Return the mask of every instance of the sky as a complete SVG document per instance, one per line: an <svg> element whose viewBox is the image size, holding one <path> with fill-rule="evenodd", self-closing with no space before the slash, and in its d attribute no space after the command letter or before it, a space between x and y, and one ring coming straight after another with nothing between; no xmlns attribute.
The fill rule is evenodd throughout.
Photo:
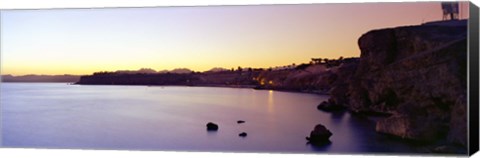
<svg viewBox="0 0 480 158"><path fill-rule="evenodd" d="M418 2L416 3L369 3L337 4L230 6L134 8L71 9L27 10L2 10L0 20L0 73L16 75L36 74L55 75L67 74L84 75L100 71L135 70L142 68L151 68L157 70L170 70L176 68L186 68L196 71L205 71L215 67L233 68L244 67L264 68L309 62L311 58L357 57L361 54L356 40L363 34L374 29L420 24L424 22L442 20L441 2ZM461 11L462 18L468 18L466 9ZM462 8L467 8L467 4L462 4Z"/></svg>

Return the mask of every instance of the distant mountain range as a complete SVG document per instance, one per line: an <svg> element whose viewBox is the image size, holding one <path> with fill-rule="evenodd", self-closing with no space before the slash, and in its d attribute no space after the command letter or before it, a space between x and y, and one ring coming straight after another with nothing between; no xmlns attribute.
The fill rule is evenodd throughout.
<svg viewBox="0 0 480 158"><path fill-rule="evenodd" d="M2 75L0 79L2 83L3 82L70 82L72 83L77 82L80 80L80 76L76 75L28 75L20 76L6 75Z"/></svg>
<svg viewBox="0 0 480 158"><path fill-rule="evenodd" d="M74 83L79 81L81 76L82 75L71 75L67 74L63 75L33 75L35 74L28 75L16 76L8 74L6 75L1 75L1 79L0 77L1 82L67 82ZM179 68L171 70L166 70L156 71L152 69L148 68L142 68L138 70L119 70L114 72L114 73L119 74L162 74L166 73L181 74L185 74L193 72L192 70L185 68Z"/></svg>
<svg viewBox="0 0 480 158"><path fill-rule="evenodd" d="M245 78L242 77L238 78L232 76L240 72L251 72L274 71L285 70L304 69L313 64L323 64L328 67L337 66L343 61L347 62L355 58L349 58L343 59L343 57L338 60L332 59L328 59L312 58L312 61L308 64L304 63L296 66L295 64L291 65L266 68L253 68L249 67L245 68L238 67L237 69L232 68L228 69L220 67L215 67L209 70L202 72L194 71L187 68L177 68L170 70L163 70L157 71L150 68L142 68L138 70L127 70L105 71L96 72L89 76L95 77L102 76L116 76L113 78L118 79L131 75L144 75L152 77L156 80L160 80L174 76L192 76L189 74L211 74L209 76L215 76L214 74L231 74L224 76L216 76L222 78L220 79L211 78L208 82L210 84L225 84L227 81L229 85L233 83L251 84L252 76ZM20 76L16 76L8 74L6 75L1 75L0 81L3 82L59 82L80 83L85 84L90 83L101 84L96 82L99 80L85 82L85 80L89 75L84 76L84 81L81 81L82 75L71 75L67 74L63 75L37 75L33 74ZM148 83L139 82L135 81L135 84L146 84ZM217 83L217 80L221 80L221 83ZM111 82L107 83L111 85ZM236 78L236 80L232 79Z"/></svg>
<svg viewBox="0 0 480 158"><path fill-rule="evenodd" d="M178 68L171 70L165 70L155 71L154 69L148 68L142 68L138 70L119 70L114 72L114 73L121 74L154 74L171 73L182 74L194 72L192 70L185 68Z"/></svg>
<svg viewBox="0 0 480 158"><path fill-rule="evenodd" d="M2 75L1 77L1 81L4 82L70 82L72 83L77 82L80 80L80 76L74 75L30 75L18 76L6 75Z"/></svg>

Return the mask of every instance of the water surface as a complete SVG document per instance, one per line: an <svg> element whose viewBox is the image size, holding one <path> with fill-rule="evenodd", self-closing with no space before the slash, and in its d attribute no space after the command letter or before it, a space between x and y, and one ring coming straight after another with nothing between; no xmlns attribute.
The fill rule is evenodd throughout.
<svg viewBox="0 0 480 158"><path fill-rule="evenodd" d="M351 153L366 152L411 152L415 149L405 144L389 140L374 132L374 122L368 119L351 116L347 113L326 113L316 109L317 105L329 97L320 95L240 88L188 87L172 86L103 86L69 85L65 83L2 83L0 96L2 132L2 146L9 147L61 148L152 150L202 151L266 152L300 152L304 153L315 152ZM321 147L317 147L307 144L305 138L319 122L332 131L331 144ZM206 132L206 122L216 122L219 126L218 132ZM237 135L245 131L249 136L242 138ZM245 124L237 124L236 120L246 120Z"/></svg>

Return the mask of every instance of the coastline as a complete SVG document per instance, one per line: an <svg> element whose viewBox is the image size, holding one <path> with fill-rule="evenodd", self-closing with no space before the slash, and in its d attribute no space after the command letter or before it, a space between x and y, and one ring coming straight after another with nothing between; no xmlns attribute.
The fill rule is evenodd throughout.
<svg viewBox="0 0 480 158"><path fill-rule="evenodd" d="M287 89L277 88L261 88L260 89L258 85L232 85L212 84L191 85L152 85L132 84L84 84L72 83L66 83L68 84L73 85L77 85L98 86L137 86L158 87L166 87L170 86L189 87L204 87L225 88L240 88L247 89L260 90L264 90L268 91L270 90L283 92L302 93L310 94L323 95L329 95L329 93L324 91L304 90Z"/></svg>

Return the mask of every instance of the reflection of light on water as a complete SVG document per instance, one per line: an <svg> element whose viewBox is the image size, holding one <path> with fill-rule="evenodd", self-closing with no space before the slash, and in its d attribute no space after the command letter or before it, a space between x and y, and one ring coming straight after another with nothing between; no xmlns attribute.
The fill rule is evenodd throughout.
<svg viewBox="0 0 480 158"><path fill-rule="evenodd" d="M274 106L274 94L273 90L269 90L268 97L268 112L271 113L272 113L274 109L273 110Z"/></svg>

